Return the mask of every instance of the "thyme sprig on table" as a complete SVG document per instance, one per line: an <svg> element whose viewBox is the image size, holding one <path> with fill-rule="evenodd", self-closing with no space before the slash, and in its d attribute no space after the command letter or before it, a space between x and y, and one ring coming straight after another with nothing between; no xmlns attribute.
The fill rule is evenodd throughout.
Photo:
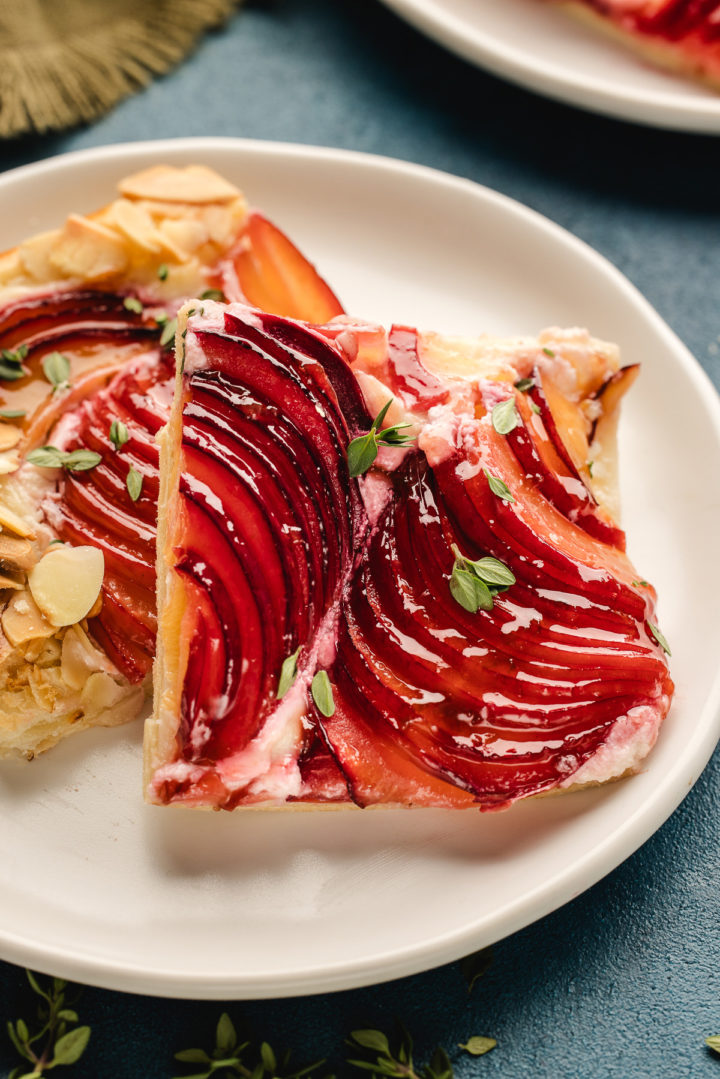
<svg viewBox="0 0 720 1079"><path fill-rule="evenodd" d="M78 1014L71 1008L67 1007L67 982L58 978L48 979L45 989L40 978L28 970L26 974L31 987L39 999L36 1020L30 1023L22 1019L7 1022L8 1035L24 1063L12 1070L8 1079L37 1079L58 1066L75 1064L86 1050L91 1032L90 1026L78 1024Z"/></svg>
<svg viewBox="0 0 720 1079"><path fill-rule="evenodd" d="M305 1076L312 1077L323 1064L322 1060L293 1071L288 1071L291 1052L287 1051L278 1057L268 1042L262 1042L256 1049L249 1041L239 1042L234 1024L227 1013L222 1013L217 1025L214 1049L209 1053L202 1049L186 1049L175 1053L175 1059L182 1063L200 1065L200 1070L176 1079L228 1079L239 1076L249 1079L300 1079ZM335 1079L326 1075L323 1079Z"/></svg>

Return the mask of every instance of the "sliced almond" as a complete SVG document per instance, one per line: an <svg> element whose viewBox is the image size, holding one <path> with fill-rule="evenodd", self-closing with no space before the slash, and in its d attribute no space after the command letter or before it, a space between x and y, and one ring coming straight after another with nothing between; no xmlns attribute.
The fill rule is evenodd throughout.
<svg viewBox="0 0 720 1079"><path fill-rule="evenodd" d="M0 503L0 527L7 531L23 538L31 539L35 539L35 534L32 528L27 525L21 518L7 507Z"/></svg>
<svg viewBox="0 0 720 1079"><path fill-rule="evenodd" d="M1 620L3 632L12 645L17 646L31 640L50 638L55 632L55 628L45 617L38 607L29 591L23 590L12 597L2 614Z"/></svg>
<svg viewBox="0 0 720 1079"><path fill-rule="evenodd" d="M94 672L103 671L108 674L117 673L108 658L97 648L79 625L74 625L69 628L65 634L62 644L62 664L61 671L63 679L70 688L76 690L82 690L87 681L89 675Z"/></svg>
<svg viewBox="0 0 720 1079"><path fill-rule="evenodd" d="M22 590L25 585L25 581L23 575L14 575L11 571L7 572L0 571L0 589L7 589Z"/></svg>
<svg viewBox="0 0 720 1079"><path fill-rule="evenodd" d="M204 166L193 165L181 168L158 165L135 174L123 180L119 185L120 194L130 198L155 199L172 202L199 203L227 202L239 196L239 190L212 170Z"/></svg>
<svg viewBox="0 0 720 1079"><path fill-rule="evenodd" d="M111 207L113 223L137 246L150 253L158 253L161 249L161 243L155 226L150 216L144 208L137 203L123 198L115 201Z"/></svg>
<svg viewBox="0 0 720 1079"><path fill-rule="evenodd" d="M23 276L23 267L18 250L13 250L0 256L0 284L7 285L15 281Z"/></svg>
<svg viewBox="0 0 720 1079"><path fill-rule="evenodd" d="M85 617L95 604L101 588L104 574L104 559L101 551L96 547L64 545L48 551L29 573L28 583L34 599L45 616L56 627L67 626L78 622Z"/></svg>
<svg viewBox="0 0 720 1079"><path fill-rule="evenodd" d="M61 234L58 229L36 235L22 243L18 249L18 255L27 276L39 283L47 282L57 278L57 271L50 261L50 256Z"/></svg>
<svg viewBox="0 0 720 1079"><path fill-rule="evenodd" d="M161 223L159 230L165 240L168 241L172 250L182 253L183 261L209 239L209 233L207 227L203 222L190 218L177 220L166 220Z"/></svg>
<svg viewBox="0 0 720 1079"><path fill-rule="evenodd" d="M0 422L0 453L14 448L20 440L22 433L18 427L10 424Z"/></svg>
<svg viewBox="0 0 720 1079"><path fill-rule="evenodd" d="M128 255L121 237L114 231L84 217L74 214L69 216L57 241L50 254L50 263L65 276L94 280L114 275L125 269L128 261Z"/></svg>
<svg viewBox="0 0 720 1079"><path fill-rule="evenodd" d="M19 454L17 450L10 450L0 454L0 475L7 475L17 471L21 463Z"/></svg>
<svg viewBox="0 0 720 1079"><path fill-rule="evenodd" d="M28 540L15 537L0 533L0 564L13 571L30 569L36 560L32 545Z"/></svg>

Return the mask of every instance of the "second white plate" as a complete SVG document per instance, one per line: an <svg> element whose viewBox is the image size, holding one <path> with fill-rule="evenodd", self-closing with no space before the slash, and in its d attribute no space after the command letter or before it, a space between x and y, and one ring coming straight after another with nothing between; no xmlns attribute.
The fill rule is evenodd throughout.
<svg viewBox="0 0 720 1079"><path fill-rule="evenodd" d="M421 30L461 56L498 75L553 98L614 117L660 127L707 133L720 133L720 94L677 76L655 69L623 46L538 0L383 0L389 6Z"/></svg>
<svg viewBox="0 0 720 1079"><path fill-rule="evenodd" d="M644 369L623 416L621 454L629 547L640 572L659 586L661 626L672 643L677 699L643 775L607 788L527 803L501 814L439 811L214 814L144 806L141 798L139 726L81 734L33 762L0 765L0 956L16 963L110 988L193 998L272 997L347 988L404 975L452 960L527 925L588 887L634 851L670 815L702 770L719 734L720 578L706 569L715 564L720 505L707 495L705 478L720 475L720 409L714 390L685 348L631 285L600 256L537 214L472 183L399 162L328 150L217 139L190 139L105 148L61 157L0 177L1 249L59 221L71 210L89 210L109 201L121 176L157 162L209 164L234 181L302 246L355 314L459 332L531 333L548 324L579 324L622 344L626 362L641 361Z"/></svg>

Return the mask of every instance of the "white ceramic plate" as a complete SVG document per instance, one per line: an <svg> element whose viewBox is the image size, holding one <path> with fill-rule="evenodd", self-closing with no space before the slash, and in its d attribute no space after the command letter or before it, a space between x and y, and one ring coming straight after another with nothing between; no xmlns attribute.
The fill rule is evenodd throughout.
<svg viewBox="0 0 720 1079"><path fill-rule="evenodd" d="M720 733L717 658L720 653L720 580L706 568L715 564L720 505L708 497L704 478L720 475L720 408L714 390L683 346L630 284L601 257L557 227L519 205L474 184L407 164L344 152L221 139L193 139L105 148L56 158L0 177L0 249L59 221L69 210L90 209L108 201L120 176L154 162L206 162L236 182L311 254L353 313L456 331L533 332L548 324L580 324L622 344L626 361L643 361L643 375L626 406L621 445L630 548L641 573L659 585L661 623L672 644L678 698L644 774L604 789L528 803L498 815L451 811L214 814L144 806L140 800L140 726L81 734L31 764L10 762L0 767L0 955L11 961L106 987L188 997L273 997L345 988L397 977L452 960L527 925L590 886L635 850L672 812L703 769Z"/></svg>
<svg viewBox="0 0 720 1079"><path fill-rule="evenodd" d="M681 77L655 69L620 44L539 0L383 0L419 29L465 58L498 75L553 98L608 115L655 126L697 132L720 133L720 95Z"/></svg>

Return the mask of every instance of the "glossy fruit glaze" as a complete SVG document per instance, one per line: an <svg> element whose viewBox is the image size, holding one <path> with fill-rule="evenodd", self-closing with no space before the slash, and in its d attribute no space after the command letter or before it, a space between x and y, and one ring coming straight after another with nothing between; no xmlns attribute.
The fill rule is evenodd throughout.
<svg viewBox="0 0 720 1079"><path fill-rule="evenodd" d="M237 308L189 323L181 472L168 546L189 598L179 631L188 648L175 759L154 776L153 799L231 807L258 801L326 800L493 809L566 783L604 746L621 716L631 730L649 725L651 743L673 692L664 657L650 628L655 598L652 587L639 582L624 552L624 536L598 508L558 434L539 368L526 394L498 382L479 381L457 393L422 370L414 330L392 330L386 365L387 383L410 404L425 401L432 410L417 444L389 474L376 468L358 481L348 478L347 443L369 423L345 356L338 332L329 330L325 341L306 327ZM487 611L467 612L449 589L455 544L466 558L495 557L511 569L517 581ZM511 432L499 435L491 419L493 406L514 396L519 420ZM335 707L321 709L308 689L318 669L328 673ZM298 649L297 678L281 701L276 698L282 664ZM503 479L514 501L497 496L488 476Z"/></svg>

